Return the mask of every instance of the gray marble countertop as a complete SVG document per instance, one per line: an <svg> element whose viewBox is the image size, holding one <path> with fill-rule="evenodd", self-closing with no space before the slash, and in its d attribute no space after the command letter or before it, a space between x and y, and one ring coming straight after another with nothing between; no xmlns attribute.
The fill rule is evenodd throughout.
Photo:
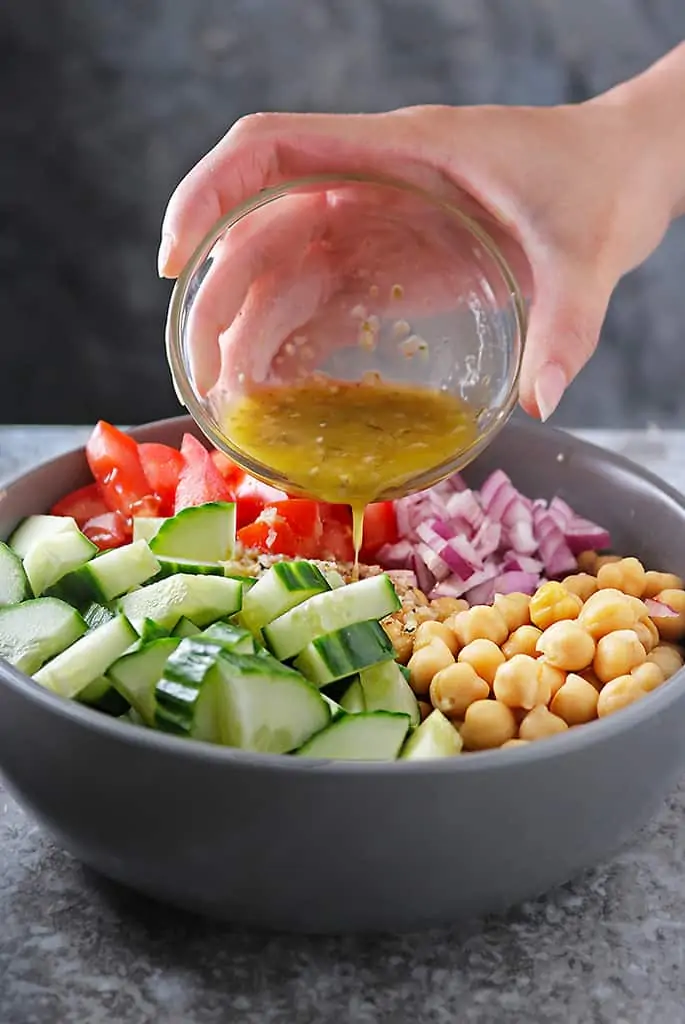
<svg viewBox="0 0 685 1024"><path fill-rule="evenodd" d="M371 938L307 938L250 933L186 916L156 905L97 878L56 847L0 788L0 1023L5 1024L220 1024L227 1021L249 1024L463 1024L682 1024L685 1016L685 780L669 797L656 818L621 855L578 880L505 915L447 931L411 936ZM685 433L583 432L589 439L625 453L685 490ZM0 428L0 479L85 439L87 428Z"/></svg>

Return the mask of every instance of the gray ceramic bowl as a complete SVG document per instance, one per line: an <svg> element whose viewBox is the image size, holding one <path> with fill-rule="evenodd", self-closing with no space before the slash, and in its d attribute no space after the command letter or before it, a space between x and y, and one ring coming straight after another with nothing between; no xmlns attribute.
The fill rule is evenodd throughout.
<svg viewBox="0 0 685 1024"><path fill-rule="evenodd" d="M131 727L50 694L4 664L0 666L0 766L9 789L65 849L101 873L163 901L249 925L308 932L411 929L449 924L462 917L499 909L559 884L612 853L652 814L685 765L685 674L679 674L643 701L614 716L526 748L470 755L431 763L370 764L328 763L247 754L182 740ZM612 530L617 548L636 554L653 567L685 573L685 500L658 480L621 459L565 435L529 424L511 423L467 475L476 484L490 470L500 465L528 495L549 497L556 492ZM88 479L82 450L58 458L8 485L0 499L0 533L5 536L21 516L45 510L55 499ZM177 444L189 421L176 419L138 429L137 438Z"/></svg>

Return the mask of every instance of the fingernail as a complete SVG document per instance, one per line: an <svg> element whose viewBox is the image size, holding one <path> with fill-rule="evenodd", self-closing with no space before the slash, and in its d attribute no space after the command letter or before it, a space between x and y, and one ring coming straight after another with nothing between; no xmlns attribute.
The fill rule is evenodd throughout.
<svg viewBox="0 0 685 1024"><path fill-rule="evenodd" d="M543 365L539 370L535 384L535 396L541 420L546 421L553 413L557 407L566 389L568 383L567 376L563 368L558 363L550 362Z"/></svg>
<svg viewBox="0 0 685 1024"><path fill-rule="evenodd" d="M157 263L159 276L164 278L167 265L174 243L174 239L172 234L168 232L163 232L159 248Z"/></svg>

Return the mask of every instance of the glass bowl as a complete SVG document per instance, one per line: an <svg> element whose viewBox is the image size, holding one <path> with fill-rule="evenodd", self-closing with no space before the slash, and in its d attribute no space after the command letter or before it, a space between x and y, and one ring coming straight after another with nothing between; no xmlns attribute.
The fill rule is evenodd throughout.
<svg viewBox="0 0 685 1024"><path fill-rule="evenodd" d="M504 230L466 197L445 199L403 182L373 177L320 175L266 189L222 218L202 241L174 286L167 322L167 353L177 394L208 439L251 474L291 494L307 494L326 500L347 500L345 494L324 494L316 474L349 444L355 451L354 480L368 480L367 467L404 447L426 449L396 472L352 490L348 503L393 498L428 487L470 462L500 430L515 407L526 325L525 305ZM440 437L440 445L413 440L411 426L377 444L387 423L377 418L366 430L366 395L376 386L402 392L404 404L419 389L418 397L457 402L466 410L470 425L457 444ZM267 395L251 421L255 439L280 412L272 398L288 389L300 395L291 416L310 415L312 383L328 388L323 406L340 422L341 402L354 384L357 397L346 421L349 429L329 440L325 415L309 447L291 445L287 431L250 443L233 425L227 412L253 394ZM414 421L418 438L425 416L418 401ZM385 397L373 392L376 415Z"/></svg>

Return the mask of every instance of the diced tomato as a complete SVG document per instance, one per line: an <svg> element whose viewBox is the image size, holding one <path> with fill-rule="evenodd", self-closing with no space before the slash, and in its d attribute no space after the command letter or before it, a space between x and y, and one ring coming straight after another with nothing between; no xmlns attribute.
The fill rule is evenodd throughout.
<svg viewBox="0 0 685 1024"><path fill-rule="evenodd" d="M73 491L58 501L51 509L51 515L73 517L79 527L91 519L107 512L108 508L100 492L99 487L95 482Z"/></svg>
<svg viewBox="0 0 685 1024"><path fill-rule="evenodd" d="M99 421L86 446L86 454L90 468L107 507L114 512L119 512L126 517L137 516L155 516L159 514L161 503L159 498L152 492L143 468L136 441L105 421Z"/></svg>
<svg viewBox="0 0 685 1024"><path fill-rule="evenodd" d="M176 491L180 474L184 464L184 458L179 451L169 446L159 443L141 443L138 447L139 455L146 477L152 490L161 500L160 516L169 516L173 515Z"/></svg>
<svg viewBox="0 0 685 1024"><path fill-rule="evenodd" d="M213 450L210 454L211 459L221 475L230 485L236 485L242 480L245 475L244 471L224 453L218 450Z"/></svg>
<svg viewBox="0 0 685 1024"><path fill-rule="evenodd" d="M271 520L261 519L245 526L237 532L237 538L246 550L251 550L263 553L278 554L294 557L298 554L298 540L288 523L275 514Z"/></svg>
<svg viewBox="0 0 685 1024"><path fill-rule="evenodd" d="M320 543L322 532L322 522L319 504L311 499L295 499L274 502L266 507L257 519L257 523L263 519L268 522L272 522L274 516L279 520L286 522L292 531L297 541L297 556L305 558L318 558L320 553Z"/></svg>
<svg viewBox="0 0 685 1024"><path fill-rule="evenodd" d="M94 517L83 524L82 531L101 550L116 548L126 544L131 540L131 531L128 520L119 512L108 512Z"/></svg>
<svg viewBox="0 0 685 1024"><path fill-rule="evenodd" d="M371 504L365 510L363 528L363 540L361 552L362 559L366 556L374 556L383 545L396 543L398 539L398 530L395 510L393 501L388 501Z"/></svg>
<svg viewBox="0 0 685 1024"><path fill-rule="evenodd" d="M218 470L209 453L199 441L190 434L185 434L181 446L181 452L184 462L179 478L175 498L174 512L178 512L184 508L203 504L208 502L233 500L230 489Z"/></svg>
<svg viewBox="0 0 685 1024"><path fill-rule="evenodd" d="M334 519L330 519L323 524L323 530L319 546L318 558L342 562L351 562L354 558L354 549L351 525L347 525Z"/></svg>
<svg viewBox="0 0 685 1024"><path fill-rule="evenodd" d="M231 488L232 499L236 501L237 529L254 522L266 506L279 502L287 500L287 495L278 489L244 474L243 478Z"/></svg>

